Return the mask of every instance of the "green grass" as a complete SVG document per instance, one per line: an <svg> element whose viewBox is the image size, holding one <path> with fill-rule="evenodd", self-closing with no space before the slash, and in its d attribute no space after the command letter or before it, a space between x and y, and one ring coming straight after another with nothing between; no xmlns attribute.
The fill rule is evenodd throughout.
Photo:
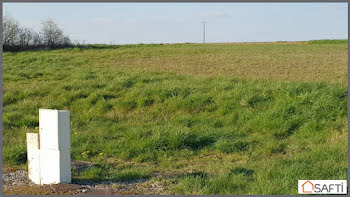
<svg viewBox="0 0 350 197"><path fill-rule="evenodd" d="M347 179L347 43L330 43L326 45L317 45L305 43L266 43L262 44L213 44L135 45L106 47L101 45L84 49L72 49L11 53L4 53L4 94L3 98L4 108L3 121L4 165L25 165L25 132L37 132L39 108L68 109L71 113L71 159L91 161L100 164L83 172L73 171L73 180L129 182L141 180L163 186L165 194L297 194L297 179Z"/></svg>

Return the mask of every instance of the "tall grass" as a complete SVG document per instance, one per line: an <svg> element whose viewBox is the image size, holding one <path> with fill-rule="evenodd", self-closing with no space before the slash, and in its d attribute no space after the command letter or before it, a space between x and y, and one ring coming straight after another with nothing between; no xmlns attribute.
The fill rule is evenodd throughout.
<svg viewBox="0 0 350 197"><path fill-rule="evenodd" d="M241 75L234 77L228 73L216 76L201 70L196 74L191 71L187 74L175 67L179 62L174 61L183 50L195 54L194 60L200 58L207 59L208 53L221 54L217 51L239 48L251 52L260 48L255 45L244 45L240 47L233 45L143 45L110 49L106 48L98 49L41 51L4 54L4 113L3 117L4 133L4 165L25 165L25 132L37 132L39 108L68 109L71 113L71 149L72 159L90 161L100 164L85 171L73 171L73 180L129 182L140 180L165 187L164 194L297 194L297 179L347 179L347 86L342 78L330 74L332 84L321 80L312 81L318 73L300 73L301 77L285 81L283 77L267 80L264 73L260 79L252 79L253 73L249 76ZM291 56L305 50L302 45L285 45L285 50L297 50ZM343 56L333 62L346 73ZM324 48L316 45L310 53L318 57ZM278 46L267 45L270 54L281 52ZM202 67L189 59L181 61L197 68ZM329 50L341 50L336 45L327 46ZM212 70L216 73L226 72L223 66L220 70ZM157 59L151 66L149 59ZM136 69L132 64L143 65ZM254 64L255 58L251 58L250 63ZM156 73L154 68L163 68ZM270 62L276 61L271 55Z"/></svg>

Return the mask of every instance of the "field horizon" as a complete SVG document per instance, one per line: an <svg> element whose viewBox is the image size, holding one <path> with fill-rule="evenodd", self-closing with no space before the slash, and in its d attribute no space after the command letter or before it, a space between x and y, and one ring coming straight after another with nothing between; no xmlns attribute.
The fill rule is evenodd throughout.
<svg viewBox="0 0 350 197"><path fill-rule="evenodd" d="M161 42L153 43L116 43L118 44L112 43L89 43L83 44L81 45L90 46L95 46L93 45L100 46L115 46L136 45L164 45L185 44L284 44L301 43L306 44L311 43L315 44L316 43L321 43L325 44L326 43L330 44L339 43L337 44L343 43L343 44L348 42L348 39L314 39L312 40L297 40L289 41L285 40L271 41L247 41L227 42L210 42L206 41L205 43L197 42L165 42L159 43ZM53 49L51 50L55 50L57 49Z"/></svg>
<svg viewBox="0 0 350 197"><path fill-rule="evenodd" d="M73 183L112 181L116 186L115 190L130 182L140 185L129 194L261 194L277 195L297 194L297 180L328 179L339 180L348 178L348 105L348 40L311 40L313 41L248 43L214 43L196 44L192 43L116 45L93 44L78 48L13 52L5 52L3 56L3 156L5 168L26 169L26 157L25 134L29 132L38 132L38 108L63 109L71 111L71 152L72 160L92 162L96 165L83 171L72 169ZM17 194L15 191L4 190L5 193Z"/></svg>

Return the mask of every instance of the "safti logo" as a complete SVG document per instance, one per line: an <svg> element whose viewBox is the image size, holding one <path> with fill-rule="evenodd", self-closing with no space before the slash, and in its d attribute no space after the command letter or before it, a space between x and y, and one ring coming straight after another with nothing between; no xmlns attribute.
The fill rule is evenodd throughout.
<svg viewBox="0 0 350 197"><path fill-rule="evenodd" d="M312 193L314 190L314 184L310 181L309 180L305 182L302 184L302 192L305 193Z"/></svg>
<svg viewBox="0 0 350 197"><path fill-rule="evenodd" d="M301 194L347 194L347 181L345 180L298 180L298 193Z"/></svg>

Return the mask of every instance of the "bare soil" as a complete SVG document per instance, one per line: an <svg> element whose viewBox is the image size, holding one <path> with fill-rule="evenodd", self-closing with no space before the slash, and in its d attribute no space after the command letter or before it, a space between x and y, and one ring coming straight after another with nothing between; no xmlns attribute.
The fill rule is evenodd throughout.
<svg viewBox="0 0 350 197"><path fill-rule="evenodd" d="M16 169L4 167L3 170L3 174L2 178L3 182L3 194L6 195L71 195L80 195L85 194L90 195L122 195L145 194L158 194L161 192L157 186L153 184L149 185L142 180L131 183L116 183L108 182L100 183L74 182L74 181L70 184L65 184L37 185L35 184L28 179L28 174L26 170L20 169ZM74 161L72 163L72 168L79 169L79 170L88 168L94 165L94 164L86 162Z"/></svg>

